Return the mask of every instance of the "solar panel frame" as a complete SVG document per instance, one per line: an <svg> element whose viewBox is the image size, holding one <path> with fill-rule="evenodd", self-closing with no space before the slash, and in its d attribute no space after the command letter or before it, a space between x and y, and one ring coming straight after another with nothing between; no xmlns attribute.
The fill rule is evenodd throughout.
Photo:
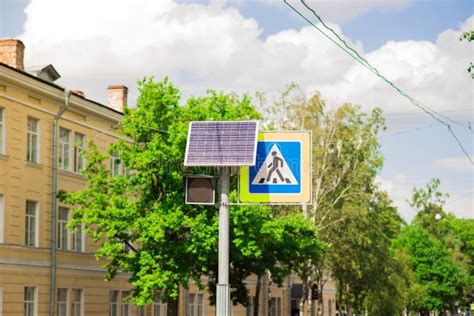
<svg viewBox="0 0 474 316"><path fill-rule="evenodd" d="M256 155L258 136L259 122L255 120L249 120L245 121L193 121L189 123L188 136L184 164L186 166L253 166L256 162ZM213 155L208 151L214 151ZM199 154L195 153L200 150ZM216 144L220 141L220 145ZM224 138L224 143L221 138Z"/></svg>

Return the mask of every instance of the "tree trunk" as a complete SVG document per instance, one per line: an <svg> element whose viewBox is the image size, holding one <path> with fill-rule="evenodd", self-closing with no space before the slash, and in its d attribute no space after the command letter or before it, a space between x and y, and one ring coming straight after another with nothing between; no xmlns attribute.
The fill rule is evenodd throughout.
<svg viewBox="0 0 474 316"><path fill-rule="evenodd" d="M255 295L254 309L253 314L254 316L258 316L259 314L259 300L261 289L261 276L257 276L257 281Z"/></svg>

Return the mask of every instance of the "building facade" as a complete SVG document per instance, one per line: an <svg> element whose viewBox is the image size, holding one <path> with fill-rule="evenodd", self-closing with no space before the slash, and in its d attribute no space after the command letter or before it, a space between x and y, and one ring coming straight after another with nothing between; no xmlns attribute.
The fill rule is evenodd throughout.
<svg viewBox="0 0 474 316"><path fill-rule="evenodd" d="M215 315L215 308L209 304L209 293L198 289L191 284L189 289L182 289L176 302L162 302L158 296L154 304L139 309L122 299L131 293L127 274L121 272L110 282L104 282L104 270L95 258L96 245L86 236L80 226L73 232L65 226L71 218L71 207L52 199L54 187L53 160L57 158L57 190L75 191L85 187L85 178L78 172L86 165L81 153L82 145L92 139L103 152L120 137L117 132L117 125L122 116L122 107L127 101L127 88L123 86L110 86L108 90L109 105L104 105L88 99L79 90L69 94L66 89L54 83L59 74L52 65L24 69L24 44L16 39L2 39L0 43L0 316L44 316L48 315L69 316L127 316L131 315L160 316L166 315L193 316ZM280 316L291 314L291 291L287 285L281 288L268 284L260 297L260 315ZM53 157L53 121L66 103L67 108L58 120L56 157ZM252 306L233 306L233 315L252 315ZM256 280L251 278L247 282L250 289L250 295L254 298ZM111 159L109 168L116 168L115 161ZM57 204L56 211L52 212L53 202ZM335 298L328 292L328 300ZM336 315L325 311L324 315Z"/></svg>

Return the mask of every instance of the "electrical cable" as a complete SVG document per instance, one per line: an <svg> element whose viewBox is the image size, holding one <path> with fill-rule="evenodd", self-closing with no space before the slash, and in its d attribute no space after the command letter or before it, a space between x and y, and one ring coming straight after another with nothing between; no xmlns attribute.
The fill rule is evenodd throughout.
<svg viewBox="0 0 474 316"><path fill-rule="evenodd" d="M325 24L321 17L310 7L306 4L304 0L300 0L303 5L315 15L325 28L329 30L333 34L347 47L347 49L322 30L293 6L287 2L287 0L282 1L296 13L332 42L353 58L359 63L381 79L397 91L401 95L409 100L414 105L430 116L441 124L447 127L449 132L453 137L462 151L466 156L472 165L474 165L474 161L473 160L457 136L452 129L451 125L438 117L438 116L443 117L453 123L466 128L473 132L472 128L461 123L452 120L447 117L428 108L410 96L380 73L376 68L371 65L368 61L363 58L341 38L338 34ZM437 117L434 113L438 115Z"/></svg>
<svg viewBox="0 0 474 316"><path fill-rule="evenodd" d="M430 111L454 123L469 129L470 128L465 125L455 121L444 115L431 109L412 98L392 82L380 73L378 69L374 67L354 49L341 37L330 27L329 27L315 11L315 10L310 7L306 4L305 0L301 0L301 3L309 10L313 13L313 14L327 30L331 32L338 40L342 42L345 47L351 51L354 55L351 54L351 56L355 56L368 68L379 77L394 88L401 94L410 100L414 104L425 111L426 113L432 115L428 112Z"/></svg>

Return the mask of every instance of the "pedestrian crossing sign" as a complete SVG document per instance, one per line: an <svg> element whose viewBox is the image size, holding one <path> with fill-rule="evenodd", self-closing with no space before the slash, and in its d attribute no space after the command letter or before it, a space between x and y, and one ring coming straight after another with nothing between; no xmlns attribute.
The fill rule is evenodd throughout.
<svg viewBox="0 0 474 316"><path fill-rule="evenodd" d="M283 133L271 132L260 132L258 138L256 164L252 166L241 167L240 172L240 201L244 202L277 203L281 204L290 203L311 203L311 132L287 132Z"/></svg>

